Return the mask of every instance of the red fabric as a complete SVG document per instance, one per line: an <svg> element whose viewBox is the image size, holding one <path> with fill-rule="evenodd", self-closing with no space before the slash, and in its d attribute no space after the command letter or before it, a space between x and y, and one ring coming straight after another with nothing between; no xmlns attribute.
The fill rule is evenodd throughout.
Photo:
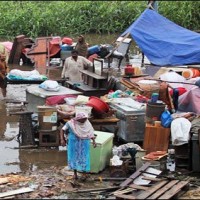
<svg viewBox="0 0 200 200"><path fill-rule="evenodd" d="M179 87L177 88L179 92L179 96L183 94L187 91L186 89L182 87ZM172 97L173 94L173 90L171 88L169 92Z"/></svg>
<svg viewBox="0 0 200 200"><path fill-rule="evenodd" d="M92 55L88 57L88 61L89 59L92 63L95 57L96 58L99 56L96 54L92 54Z"/></svg>
<svg viewBox="0 0 200 200"><path fill-rule="evenodd" d="M64 104L65 102L65 100L64 99L68 97L77 97L77 95L73 95L67 94L69 95L62 95L47 97L46 99L46 103L45 101L46 105L50 105L48 106L53 105Z"/></svg>

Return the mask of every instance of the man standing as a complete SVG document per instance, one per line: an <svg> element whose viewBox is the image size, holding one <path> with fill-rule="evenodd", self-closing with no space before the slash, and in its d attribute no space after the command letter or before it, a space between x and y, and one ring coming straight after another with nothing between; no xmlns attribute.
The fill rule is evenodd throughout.
<svg viewBox="0 0 200 200"><path fill-rule="evenodd" d="M63 68L61 76L61 78L65 78L69 80L70 81L83 82L82 75L83 74L79 71L85 69L86 69L93 66L93 63L86 58L82 56L78 56L78 51L76 50L72 50L71 52L71 56L67 58L66 59Z"/></svg>

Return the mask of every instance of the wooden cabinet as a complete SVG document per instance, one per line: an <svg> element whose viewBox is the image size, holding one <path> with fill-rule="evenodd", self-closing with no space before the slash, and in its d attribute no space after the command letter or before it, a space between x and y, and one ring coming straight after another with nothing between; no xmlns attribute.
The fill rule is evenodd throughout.
<svg viewBox="0 0 200 200"><path fill-rule="evenodd" d="M147 154L154 151L167 151L168 149L170 137L170 128L159 127L153 126L149 124L146 124L144 137L143 148L144 149L147 151Z"/></svg>

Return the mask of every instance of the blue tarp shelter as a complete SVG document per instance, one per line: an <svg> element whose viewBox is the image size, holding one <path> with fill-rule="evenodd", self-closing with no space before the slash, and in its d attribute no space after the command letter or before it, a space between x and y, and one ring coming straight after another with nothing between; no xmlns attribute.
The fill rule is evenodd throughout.
<svg viewBox="0 0 200 200"><path fill-rule="evenodd" d="M146 9L135 22L132 23L120 36L125 36L129 33L147 58L149 59L152 64L160 66L174 66L179 65L200 64L200 34L182 27L169 20L161 15L155 11L150 9Z"/></svg>

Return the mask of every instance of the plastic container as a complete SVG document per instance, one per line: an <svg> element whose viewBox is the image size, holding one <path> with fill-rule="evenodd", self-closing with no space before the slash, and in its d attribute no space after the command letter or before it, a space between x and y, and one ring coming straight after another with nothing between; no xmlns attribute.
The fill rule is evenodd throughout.
<svg viewBox="0 0 200 200"><path fill-rule="evenodd" d="M88 101L87 105L92 106L95 111L99 113L107 113L109 111L109 107L107 103L103 101L99 98L94 96L92 96L88 99L90 100Z"/></svg>
<svg viewBox="0 0 200 200"><path fill-rule="evenodd" d="M132 65L127 65L124 70L125 74L125 75L130 76L134 75L134 67L133 69Z"/></svg>
<svg viewBox="0 0 200 200"><path fill-rule="evenodd" d="M166 104L161 103L157 103L147 102L146 111L146 122L152 122L153 119L156 119L156 121L160 121L161 115L165 110L165 108Z"/></svg>
<svg viewBox="0 0 200 200"><path fill-rule="evenodd" d="M71 38L65 37L62 39L62 42L63 44L72 45L73 42Z"/></svg>
<svg viewBox="0 0 200 200"><path fill-rule="evenodd" d="M91 140L90 151L90 172L93 173L98 173L103 170L104 170L106 166L109 166L109 163L112 156L112 151L113 143L114 133L104 132L99 131L95 131L96 136L97 135L95 140L97 145L96 148L93 148L92 142Z"/></svg>
<svg viewBox="0 0 200 200"><path fill-rule="evenodd" d="M89 47L88 50L89 55L90 55L100 52L100 47L97 45L91 47Z"/></svg>
<svg viewBox="0 0 200 200"><path fill-rule="evenodd" d="M190 68L191 69L187 69L182 72L182 76L187 79L194 78L200 76L200 71L198 69Z"/></svg>
<svg viewBox="0 0 200 200"><path fill-rule="evenodd" d="M159 95L158 93L152 93L151 98L151 102L156 103L158 99Z"/></svg>
<svg viewBox="0 0 200 200"><path fill-rule="evenodd" d="M62 45L61 46L61 50L64 51L72 51L73 50L73 46L67 45L68 44L64 44Z"/></svg>
<svg viewBox="0 0 200 200"><path fill-rule="evenodd" d="M79 113L85 113L87 117L91 117L92 106L91 108L91 106L83 105L78 105L80 106L75 106L75 111L76 115Z"/></svg>

